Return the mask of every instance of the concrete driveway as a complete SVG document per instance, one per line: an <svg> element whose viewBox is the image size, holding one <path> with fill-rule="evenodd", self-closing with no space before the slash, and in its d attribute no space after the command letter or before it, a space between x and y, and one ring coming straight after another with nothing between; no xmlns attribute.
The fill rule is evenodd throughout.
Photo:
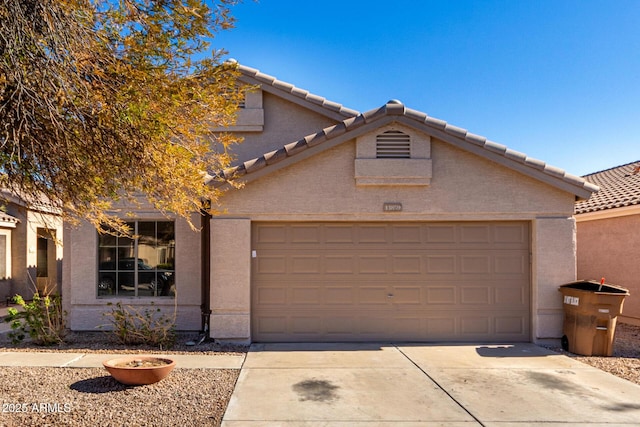
<svg viewBox="0 0 640 427"><path fill-rule="evenodd" d="M572 425L640 425L640 386L532 344L494 345L293 344L252 345L245 361L222 423L222 427L293 426L477 426Z"/></svg>

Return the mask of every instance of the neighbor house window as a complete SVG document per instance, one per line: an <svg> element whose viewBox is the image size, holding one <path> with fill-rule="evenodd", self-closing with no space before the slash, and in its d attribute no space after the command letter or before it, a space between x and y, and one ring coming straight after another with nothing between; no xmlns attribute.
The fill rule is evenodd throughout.
<svg viewBox="0 0 640 427"><path fill-rule="evenodd" d="M7 266L8 262L8 254L7 235L4 234L0 234L0 280L7 279L9 275Z"/></svg>
<svg viewBox="0 0 640 427"><path fill-rule="evenodd" d="M99 234L98 263L98 273L97 293L99 297L116 297L129 296L136 297L175 296L175 230L174 223L170 221L141 221L127 222L132 231L133 237L110 234Z"/></svg>

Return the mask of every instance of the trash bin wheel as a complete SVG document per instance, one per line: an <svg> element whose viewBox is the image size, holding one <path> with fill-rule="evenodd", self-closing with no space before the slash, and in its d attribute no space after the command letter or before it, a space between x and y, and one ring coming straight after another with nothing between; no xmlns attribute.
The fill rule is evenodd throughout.
<svg viewBox="0 0 640 427"><path fill-rule="evenodd" d="M564 336L561 339L561 346L563 350L568 351L569 347L569 341L567 336L566 335L562 335Z"/></svg>

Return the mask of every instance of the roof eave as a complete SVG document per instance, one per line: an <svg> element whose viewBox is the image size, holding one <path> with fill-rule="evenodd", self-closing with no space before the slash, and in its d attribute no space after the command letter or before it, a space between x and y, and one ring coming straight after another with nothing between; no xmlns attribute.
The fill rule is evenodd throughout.
<svg viewBox="0 0 640 427"><path fill-rule="evenodd" d="M579 177L566 173L565 171L491 141L481 136L469 133L464 129L451 125L441 120L430 117L423 113L408 109L397 101L391 101L382 107L371 110L293 142L278 150L248 161L235 168L236 178L244 182L250 182L350 140L393 122L398 122L464 150L518 172L556 188L575 195L578 199L588 199L594 192L598 191L598 187Z"/></svg>
<svg viewBox="0 0 640 427"><path fill-rule="evenodd" d="M360 113L355 110L347 108L340 104L331 101L288 83L279 80L272 76L260 72L259 70L239 64L238 69L241 73L238 80L246 84L259 87L263 91L270 93L336 121L341 121L347 118L356 116Z"/></svg>

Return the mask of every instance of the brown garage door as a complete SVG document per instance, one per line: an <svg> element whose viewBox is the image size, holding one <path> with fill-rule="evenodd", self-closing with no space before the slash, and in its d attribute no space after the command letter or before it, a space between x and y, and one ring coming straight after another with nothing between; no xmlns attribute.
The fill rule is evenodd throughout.
<svg viewBox="0 0 640 427"><path fill-rule="evenodd" d="M530 305L529 228L526 222L450 223L255 223L253 227L252 308L252 336L254 341L270 342L291 341L492 341L530 341Z"/></svg>

